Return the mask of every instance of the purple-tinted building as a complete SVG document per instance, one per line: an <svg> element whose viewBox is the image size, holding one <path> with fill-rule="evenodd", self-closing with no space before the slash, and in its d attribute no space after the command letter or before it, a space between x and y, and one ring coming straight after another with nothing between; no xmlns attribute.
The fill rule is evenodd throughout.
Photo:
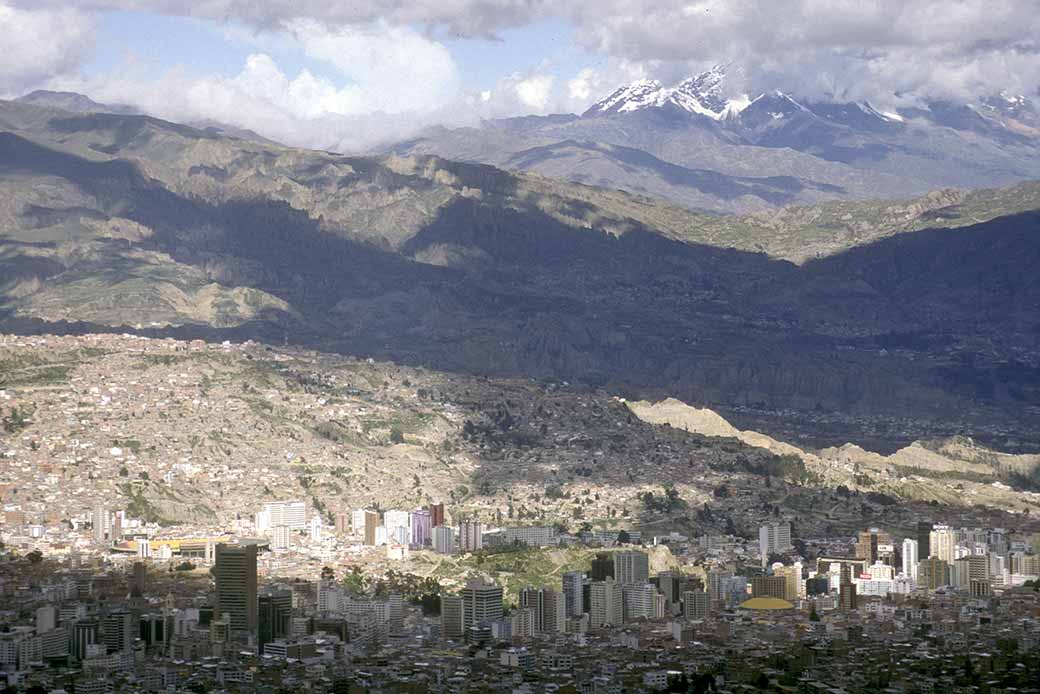
<svg viewBox="0 0 1040 694"><path fill-rule="evenodd" d="M411 530L411 544L415 546L423 546L430 542L432 531L432 517L430 511L423 509L417 509L409 514L409 522Z"/></svg>

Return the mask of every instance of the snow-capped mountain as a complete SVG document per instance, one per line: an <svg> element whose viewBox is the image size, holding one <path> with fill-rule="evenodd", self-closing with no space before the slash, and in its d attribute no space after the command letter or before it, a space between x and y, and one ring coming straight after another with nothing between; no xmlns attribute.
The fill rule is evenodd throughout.
<svg viewBox="0 0 1040 694"><path fill-rule="evenodd" d="M739 112L751 102L746 96L734 99L727 99L722 91L726 73L723 66L715 66L710 70L686 79L674 86L666 87L657 80L639 80L620 88L585 111L585 116L597 116L631 112L651 108L676 108L683 112L704 116L713 120L722 120Z"/></svg>

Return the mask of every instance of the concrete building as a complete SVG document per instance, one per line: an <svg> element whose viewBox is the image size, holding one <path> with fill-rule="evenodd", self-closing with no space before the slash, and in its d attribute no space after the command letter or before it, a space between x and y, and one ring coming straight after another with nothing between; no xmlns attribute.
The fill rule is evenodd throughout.
<svg viewBox="0 0 1040 694"><path fill-rule="evenodd" d="M644 552L628 550L614 553L614 580L621 585L638 584L648 583L649 577L649 556Z"/></svg>
<svg viewBox="0 0 1040 694"><path fill-rule="evenodd" d="M455 533L454 528L447 526L437 526L433 528L433 547L434 551L440 554L453 554L456 548Z"/></svg>
<svg viewBox="0 0 1040 694"><path fill-rule="evenodd" d="M601 628L605 626L620 626L624 620L624 599L622 586L611 577L607 577L604 581L592 582L590 590L590 628Z"/></svg>
<svg viewBox="0 0 1040 694"><path fill-rule="evenodd" d="M464 520L459 522L458 531L458 548L460 552L467 553L478 551L483 548L483 525L478 521Z"/></svg>
<svg viewBox="0 0 1040 694"><path fill-rule="evenodd" d="M467 630L472 626L483 626L494 620L501 618L503 614L503 591L501 587L492 582L479 578L470 580L465 586L460 593L463 603L462 621L463 631Z"/></svg>
<svg viewBox="0 0 1040 694"><path fill-rule="evenodd" d="M710 612L711 599L708 593L704 591L687 591L682 594L683 616L688 620L702 620L706 618Z"/></svg>
<svg viewBox="0 0 1040 694"><path fill-rule="evenodd" d="M919 555L918 557L919 543L917 539L905 538L902 544L902 571L904 575L915 580L918 578L918 569Z"/></svg>
<svg viewBox="0 0 1040 694"><path fill-rule="evenodd" d="M762 568L768 566L770 555L786 553L791 547L791 536L790 523L775 523L759 527L759 548Z"/></svg>
<svg viewBox="0 0 1040 694"><path fill-rule="evenodd" d="M253 545L238 546L221 543L216 546L216 559L213 571L216 588L216 603L214 609L216 615L230 614L230 628L235 631L244 631L255 632L257 624L257 547Z"/></svg>

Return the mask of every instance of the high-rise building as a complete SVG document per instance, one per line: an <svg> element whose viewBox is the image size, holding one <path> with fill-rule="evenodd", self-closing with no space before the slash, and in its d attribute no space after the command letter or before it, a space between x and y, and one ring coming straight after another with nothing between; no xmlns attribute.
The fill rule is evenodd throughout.
<svg viewBox="0 0 1040 694"><path fill-rule="evenodd" d="M387 510L383 516L383 524L386 528L388 540L392 538L395 542L398 538L397 528L404 528L406 534L410 539L409 512L400 510Z"/></svg>
<svg viewBox="0 0 1040 694"><path fill-rule="evenodd" d="M580 572L568 572L563 575L562 582L562 588L565 601L565 608L568 616L579 617L583 614L583 590L585 582L585 576Z"/></svg>
<svg viewBox="0 0 1040 694"><path fill-rule="evenodd" d="M784 579L785 583L782 599L793 602L804 596L804 584L802 578L802 567L800 563L790 566L780 566L774 565L773 570L773 575Z"/></svg>
<svg viewBox="0 0 1040 694"><path fill-rule="evenodd" d="M231 616L230 629L237 631L256 631L257 624L257 545L238 546L221 543L216 546L216 555L213 571L216 587L215 615L221 617L226 613Z"/></svg>
<svg viewBox="0 0 1040 694"><path fill-rule="evenodd" d="M709 570L707 573L707 590L710 599L713 603L717 603L726 599L725 583L727 579L731 578L734 574L730 571L722 570Z"/></svg>
<svg viewBox="0 0 1040 694"><path fill-rule="evenodd" d="M461 593L463 604L462 622L464 631L473 626L482 626L501 617L503 613L503 591L501 587L494 583L478 577L467 582Z"/></svg>
<svg viewBox="0 0 1040 694"><path fill-rule="evenodd" d="M875 564L880 559L879 547L883 545L891 545L892 541L889 534L876 528L871 528L858 533L855 551L856 557L864 560L868 566Z"/></svg>
<svg viewBox="0 0 1040 694"><path fill-rule="evenodd" d="M266 503L262 512L267 513L267 521L271 528L283 525L295 530L306 531L307 523L306 502L301 500L292 500L290 501L279 501Z"/></svg>
<svg viewBox="0 0 1040 694"><path fill-rule="evenodd" d="M780 599L784 599L787 592L787 578L783 576L756 576L752 578L752 597L772 597Z"/></svg>
<svg viewBox="0 0 1040 694"><path fill-rule="evenodd" d="M919 521L916 525L916 538L918 546L918 561L932 556L930 544L930 535L934 525L929 521Z"/></svg>
<svg viewBox="0 0 1040 694"><path fill-rule="evenodd" d="M132 566L131 588L130 592L132 596L139 597L145 594L147 586L147 566L145 562L135 561Z"/></svg>
<svg viewBox="0 0 1040 694"><path fill-rule="evenodd" d="M709 615L711 601L708 593L704 591L687 591L682 594L683 616L689 620L703 620Z"/></svg>
<svg viewBox="0 0 1040 694"><path fill-rule="evenodd" d="M377 528L381 526L378 512L365 510L364 515L363 533L364 539L364 544L368 546L373 546L377 545Z"/></svg>
<svg viewBox="0 0 1040 694"><path fill-rule="evenodd" d="M562 633L566 631L567 616L566 599L564 594L547 587L540 590L541 624L543 632L550 633Z"/></svg>
<svg viewBox="0 0 1040 694"><path fill-rule="evenodd" d="M942 525L935 525L931 532L929 541L931 556L937 557L948 564L952 563L957 557L957 541L958 535L957 531L948 526Z"/></svg>
<svg viewBox="0 0 1040 694"><path fill-rule="evenodd" d="M445 525L445 508L443 503L438 503L436 504L430 504L428 507L431 519L431 526L436 526Z"/></svg>
<svg viewBox="0 0 1040 694"><path fill-rule="evenodd" d="M417 509L410 514L409 521L411 531L410 544L421 548L431 542L432 536L432 518L430 512L425 509Z"/></svg>
<svg viewBox="0 0 1040 694"><path fill-rule="evenodd" d="M630 583L622 585L623 601L623 620L628 622L642 618L652 620L655 616L655 602L656 588L650 583Z"/></svg>
<svg viewBox="0 0 1040 694"><path fill-rule="evenodd" d="M434 551L440 554L453 554L455 551L455 534L454 529L450 526L437 526L433 528L433 547Z"/></svg>
<svg viewBox="0 0 1040 694"><path fill-rule="evenodd" d="M462 636L464 632L463 625L463 599L461 595L442 594L440 600L442 633L447 638L458 638Z"/></svg>
<svg viewBox="0 0 1040 694"><path fill-rule="evenodd" d="M106 615L102 623L103 635L103 642L110 653L127 652L131 650L134 638L132 614L125 610L117 610Z"/></svg>
<svg viewBox="0 0 1040 694"><path fill-rule="evenodd" d="M614 578L617 583L623 585L648 583L649 577L649 556L644 552L628 550L614 553Z"/></svg>
<svg viewBox="0 0 1040 694"><path fill-rule="evenodd" d="M100 643L100 625L98 621L92 619L90 620L80 620L74 623L72 630L72 655L78 660L82 660L86 657L89 647Z"/></svg>
<svg viewBox="0 0 1040 694"><path fill-rule="evenodd" d="M762 567L768 566L770 555L787 552L791 546L791 536L790 523L774 523L759 527L759 548Z"/></svg>
<svg viewBox="0 0 1040 694"><path fill-rule="evenodd" d="M601 552L596 554L591 563L589 578L591 582L597 582L604 581L607 577L615 578L614 567L614 561L609 553Z"/></svg>
<svg viewBox="0 0 1040 694"><path fill-rule="evenodd" d="M951 565L934 555L921 560L918 565L918 585L925 588L932 590L951 584Z"/></svg>
<svg viewBox="0 0 1040 694"><path fill-rule="evenodd" d="M278 525L273 528L272 542L271 546L274 551L285 551L289 549L291 545L291 529L285 525Z"/></svg>
<svg viewBox="0 0 1040 694"><path fill-rule="evenodd" d="M108 510L103 506L97 506L92 515L93 536L96 543L105 543L109 538L111 520Z"/></svg>
<svg viewBox="0 0 1040 694"><path fill-rule="evenodd" d="M590 628L601 628L607 626L618 626L622 624L624 619L624 600L622 586L615 582L613 578L608 576L605 580L591 583L590 590Z"/></svg>
<svg viewBox="0 0 1040 694"><path fill-rule="evenodd" d="M266 644L290 635L290 626L292 619L292 591L272 591L258 597L258 637L259 651L263 653L263 648Z"/></svg>
<svg viewBox="0 0 1040 694"><path fill-rule="evenodd" d="M918 566L919 558L918 556L919 544L918 540L907 538L902 542L902 571L904 575L915 580L918 578Z"/></svg>
<svg viewBox="0 0 1040 694"><path fill-rule="evenodd" d="M461 552L466 553L478 551L482 549L483 545L483 525L478 521L464 520L459 522L458 539L458 547Z"/></svg>

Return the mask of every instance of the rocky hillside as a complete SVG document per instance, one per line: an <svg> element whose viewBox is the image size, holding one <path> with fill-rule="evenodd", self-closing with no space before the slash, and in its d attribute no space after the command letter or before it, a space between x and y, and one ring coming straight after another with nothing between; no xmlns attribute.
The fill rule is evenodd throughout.
<svg viewBox="0 0 1040 694"><path fill-rule="evenodd" d="M1038 446L1040 387L1040 285L1033 270L1040 263L1034 186L972 194L944 193L916 202L794 210L772 219L718 219L625 194L429 157L370 159L296 150L133 115L77 114L21 104L0 104L0 292L6 330L17 332L136 330L153 335L285 342L460 373L563 380L639 397L672 396L740 413L741 425L774 433L801 422L791 441L823 446L851 441L888 451L920 438L964 433L1006 448Z"/></svg>
<svg viewBox="0 0 1040 694"><path fill-rule="evenodd" d="M850 480L843 490L848 463L771 452L739 441L644 422L613 396L552 383L475 378L311 351L243 343L214 344L111 335L21 337L0 334L0 501L55 523L90 511L99 504L126 510L131 517L167 525L191 523L194 533L252 515L268 500L303 498L331 522L335 514L361 507L402 508L443 500L453 518L466 515L494 523L663 529L686 528L692 533L729 531L753 536L758 525L780 509L794 516L804 537L852 530L877 513L894 525L927 516L932 486L913 477L900 489L868 468L875 480ZM992 486L992 494L952 498L946 518L971 523L983 518L1003 527L1020 524L999 511L1037 510L1040 498Z"/></svg>

